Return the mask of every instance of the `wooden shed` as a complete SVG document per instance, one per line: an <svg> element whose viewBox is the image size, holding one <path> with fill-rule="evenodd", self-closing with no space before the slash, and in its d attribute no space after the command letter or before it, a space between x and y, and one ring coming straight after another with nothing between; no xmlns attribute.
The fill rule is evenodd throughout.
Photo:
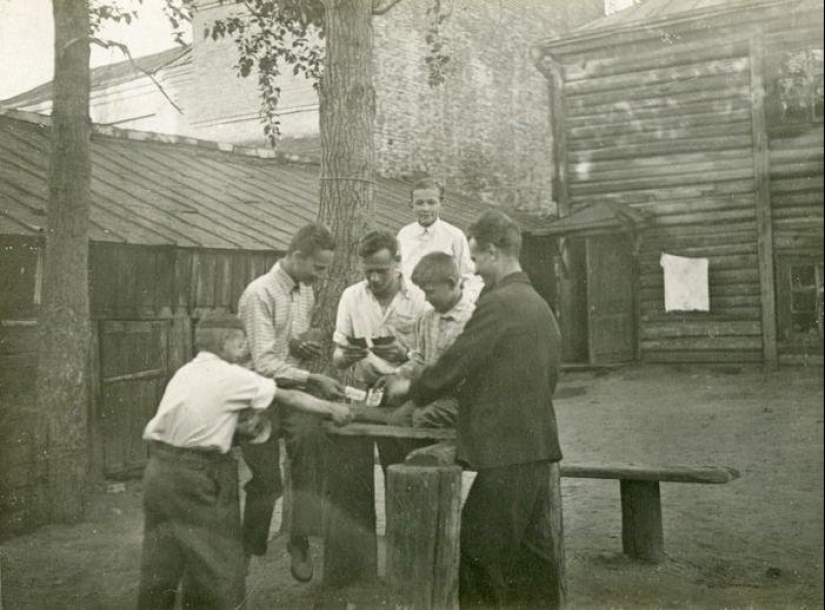
<svg viewBox="0 0 825 610"><path fill-rule="evenodd" d="M280 158L270 150L247 149L182 138L96 127L92 139L92 196L89 267L94 353L90 411L92 454L98 470L113 477L140 471L147 454L140 435L154 411L170 374L192 356L193 325L203 313L214 310L233 311L245 284L265 272L286 249L293 232L317 217L318 164ZM0 533L23 521L26 496L31 490L32 446L28 439L35 377L35 354L39 302L42 236L48 194L49 118L13 111L0 114L0 465ZM410 220L408 183L377 178L375 224L395 232ZM464 228L480 210L464 198L450 197L444 218Z"/></svg>
<svg viewBox="0 0 825 610"><path fill-rule="evenodd" d="M823 4L821 0L650 0L601 19L564 37L541 42L533 49L536 64L549 80L554 128L554 188L562 219L599 204L613 205L611 215L622 209L643 212L650 219L643 231L627 231L628 223L601 222L599 232L588 229L588 222L549 223L536 233L557 236L562 259L558 307L565 340L565 359L593 362L630 359L629 354L648 362L822 362L823 344ZM708 260L709 311L665 311L661 254ZM630 331L604 331L603 321L622 303L631 303L630 319L618 323ZM622 347L632 332L633 351Z"/></svg>

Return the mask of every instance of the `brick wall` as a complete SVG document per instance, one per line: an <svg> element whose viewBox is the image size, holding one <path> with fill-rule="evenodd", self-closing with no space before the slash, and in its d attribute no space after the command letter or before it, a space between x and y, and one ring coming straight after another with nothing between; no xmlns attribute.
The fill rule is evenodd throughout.
<svg viewBox="0 0 825 610"><path fill-rule="evenodd" d="M434 0L403 0L384 16L374 18L374 83L377 101L375 132L376 157L380 174L396 177L427 171L445 180L449 187L491 204L530 210L554 210L550 185L551 140L547 81L534 66L529 55L532 43L558 34L603 15L604 0L441 0L444 7L452 13L442 28L451 57L445 85L432 89L428 84L426 33L430 22L425 12ZM239 79L235 75L236 52L231 40L203 40L204 26L238 9L234 3L199 0L194 25L194 76L186 104L188 117L198 136L235 142L263 142L256 78ZM318 134L317 96L307 80L288 74L281 85L282 133L285 137Z"/></svg>
<svg viewBox="0 0 825 610"><path fill-rule="evenodd" d="M448 0L441 3L451 16L441 27L450 57L446 83L434 89L428 85L427 46L425 39L430 19L425 12L433 0L405 0L374 22L376 50L374 80L377 101L376 152L381 174L396 176L426 171L442 178L451 187L491 204L522 209L553 210L550 182L551 136L547 82L530 61L530 46L538 40L556 35L603 15L602 0Z"/></svg>
<svg viewBox="0 0 825 610"><path fill-rule="evenodd" d="M260 97L256 75L241 78L236 75L237 53L234 42L228 37L216 40L203 38L204 29L216 21L240 10L236 3L213 0L196 0L197 8L193 22L193 50L194 76L186 103L187 113L198 137L240 143L260 143L264 141L260 110ZM318 99L311 83L304 78L294 76L289 67L282 74L280 109L281 133L288 138L318 133Z"/></svg>

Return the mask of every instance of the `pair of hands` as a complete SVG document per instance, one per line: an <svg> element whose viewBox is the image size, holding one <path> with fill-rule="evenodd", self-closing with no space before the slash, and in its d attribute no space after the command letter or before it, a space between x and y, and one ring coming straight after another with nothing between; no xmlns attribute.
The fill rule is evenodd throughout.
<svg viewBox="0 0 825 610"><path fill-rule="evenodd" d="M374 345L370 348L351 345L340 346L343 355L342 360L345 366L348 367L361 360L367 357L371 351L380 358L390 363L401 364L407 360L407 350L395 338L391 343L380 345Z"/></svg>

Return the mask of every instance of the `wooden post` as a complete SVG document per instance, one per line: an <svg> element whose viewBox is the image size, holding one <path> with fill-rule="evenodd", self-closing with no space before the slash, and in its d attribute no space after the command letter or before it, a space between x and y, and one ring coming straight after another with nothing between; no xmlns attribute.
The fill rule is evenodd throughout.
<svg viewBox="0 0 825 610"><path fill-rule="evenodd" d="M330 436L325 461L327 472L327 502L325 506L323 580L325 585L341 587L362 579L370 580L377 578L377 547L374 481L374 441L354 436Z"/></svg>
<svg viewBox="0 0 825 610"><path fill-rule="evenodd" d="M770 164L765 105L764 60L764 48L763 37L759 35L750 40L750 59L753 147L758 252L763 350L766 365L770 368L776 368L778 363L775 282L774 273L772 219L770 185Z"/></svg>
<svg viewBox="0 0 825 610"><path fill-rule="evenodd" d="M622 543L624 553L631 557L653 563L660 563L664 557L664 544L659 485L659 481L636 481L622 479L620 483L622 515Z"/></svg>
<svg viewBox="0 0 825 610"><path fill-rule="evenodd" d="M461 495L461 468L457 466L435 467L419 467L400 464L389 467L386 500L387 528L387 582L401 596L401 602L417 610L451 610L458 605L458 578Z"/></svg>

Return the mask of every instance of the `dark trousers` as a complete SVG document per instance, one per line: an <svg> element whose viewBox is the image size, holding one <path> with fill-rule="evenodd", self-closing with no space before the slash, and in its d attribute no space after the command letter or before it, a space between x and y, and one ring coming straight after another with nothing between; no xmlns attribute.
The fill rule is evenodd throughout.
<svg viewBox="0 0 825 610"><path fill-rule="evenodd" d="M243 607L245 595L245 565L242 546L238 488L237 461L228 455L200 454L153 444L143 480L143 502L145 522L141 563L138 608L142 610L173 609L178 586L182 582L182 606L186 608L231 609Z"/></svg>
<svg viewBox="0 0 825 610"><path fill-rule="evenodd" d="M323 471L319 464L325 451L326 439L319 416L277 408L271 410L272 432L270 439L265 443L255 445L247 443L242 445L243 457L253 476L245 486L246 498L243 519L243 548L248 555L265 555L274 507L283 490L280 468L280 453L279 438L284 437L289 460L292 491L291 533L293 541L299 544L313 530L313 526L323 511L323 498L319 488L318 475Z"/></svg>
<svg viewBox="0 0 825 610"><path fill-rule="evenodd" d="M553 560L553 547L550 506L550 462L534 462L504 467L480 470L474 481L462 511L460 542L459 596L461 608L559 608L559 597Z"/></svg>

